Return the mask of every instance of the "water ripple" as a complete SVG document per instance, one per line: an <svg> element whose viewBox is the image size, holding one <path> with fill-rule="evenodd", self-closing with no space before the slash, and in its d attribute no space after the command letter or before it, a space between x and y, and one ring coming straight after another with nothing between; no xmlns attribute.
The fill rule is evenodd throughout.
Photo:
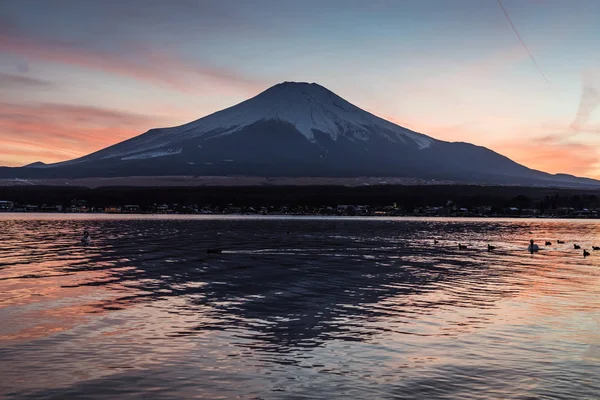
<svg viewBox="0 0 600 400"><path fill-rule="evenodd" d="M600 231L597 221L380 219L199 217L37 216L3 214L0 218L3 240L0 249L0 319L8 322L0 325L0 396L24 398L33 397L282 398L590 398L600 393L600 311L600 251L585 259L572 243L591 249ZM525 251L529 238L554 242L533 256ZM86 228L94 239L90 246L79 245L79 235ZM210 248L221 249L221 254L206 253ZM488 243L497 247L493 252L486 251ZM459 251L458 242L470 246Z"/></svg>

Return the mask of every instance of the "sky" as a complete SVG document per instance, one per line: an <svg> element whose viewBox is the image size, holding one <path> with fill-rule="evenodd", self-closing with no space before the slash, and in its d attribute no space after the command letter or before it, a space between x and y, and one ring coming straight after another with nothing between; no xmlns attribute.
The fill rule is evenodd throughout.
<svg viewBox="0 0 600 400"><path fill-rule="evenodd" d="M553 173L561 172L600 179L600 2L596 0L431 0L236 0L103 0L0 0L0 165L18 166L37 161L51 163L82 156L142 133L151 128L181 125L238 103L282 81L316 82L361 108L410 129L445 141L463 141L485 146L527 166ZM513 29L501 6L505 9L519 35Z"/></svg>

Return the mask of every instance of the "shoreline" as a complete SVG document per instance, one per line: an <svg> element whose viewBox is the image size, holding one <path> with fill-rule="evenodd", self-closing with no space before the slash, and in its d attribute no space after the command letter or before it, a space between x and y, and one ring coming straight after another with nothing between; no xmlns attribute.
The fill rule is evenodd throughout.
<svg viewBox="0 0 600 400"><path fill-rule="evenodd" d="M575 220L582 221L587 221L600 220L600 217L547 216L520 216L498 215L468 215L466 216L454 215L347 215L311 214L286 214L282 213L262 214L232 213L158 213L142 212L138 213L132 212L58 212L0 211L0 217L9 215L46 216L73 216L77 217L86 216L126 216L137 217L141 216L148 217L201 217L213 219L237 217L237 218L258 219L267 219L271 218L278 219L386 219L409 220L483 220L532 220L571 221Z"/></svg>

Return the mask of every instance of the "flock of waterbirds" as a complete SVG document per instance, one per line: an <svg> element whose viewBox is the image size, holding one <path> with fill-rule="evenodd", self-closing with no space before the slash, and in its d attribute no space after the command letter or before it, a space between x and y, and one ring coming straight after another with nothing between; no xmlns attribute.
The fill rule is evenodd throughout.
<svg viewBox="0 0 600 400"><path fill-rule="evenodd" d="M532 238L528 247L527 246L527 251L533 254L539 251L539 247ZM581 249L581 246L575 243L574 242L573 247L574 250L583 250L583 256L584 258L592 254L586 249ZM458 250L467 250L469 246L458 242ZM497 247L489 244L487 246L487 251L490 252L494 251ZM600 251L600 246L592 246L592 251ZM551 246L554 244L550 241L545 241L545 246ZM557 240L556 243L559 244L565 244L566 242L561 240ZM434 240L434 244L437 244L439 242L436 240Z"/></svg>
<svg viewBox="0 0 600 400"><path fill-rule="evenodd" d="M531 238L527 251L533 254L539 251L539 247ZM81 239L81 243L85 245L91 244L91 237L88 231L85 230ZM217 248L210 248L206 250L206 254L219 254L223 252L223 249ZM458 242L458 250L467 250L469 246ZM490 252L494 251L497 247L489 244L487 246L487 251ZM583 249L583 257L585 258L591 254L587 249ZM574 250L581 250L581 246L575 243L573 245ZM592 250L596 251L600 251L600 246L592 246ZM551 241L545 241L545 246L551 246L553 245ZM565 244L565 241L557 240L556 244ZM434 244L439 244L438 240L434 240Z"/></svg>

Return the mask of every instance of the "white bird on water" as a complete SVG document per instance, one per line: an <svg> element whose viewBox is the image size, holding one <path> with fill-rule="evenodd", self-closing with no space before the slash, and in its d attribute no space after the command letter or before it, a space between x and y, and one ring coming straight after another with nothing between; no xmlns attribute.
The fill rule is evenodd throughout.
<svg viewBox="0 0 600 400"><path fill-rule="evenodd" d="M81 239L81 243L85 245L87 245L91 243L91 237L88 231L86 230L85 230Z"/></svg>

